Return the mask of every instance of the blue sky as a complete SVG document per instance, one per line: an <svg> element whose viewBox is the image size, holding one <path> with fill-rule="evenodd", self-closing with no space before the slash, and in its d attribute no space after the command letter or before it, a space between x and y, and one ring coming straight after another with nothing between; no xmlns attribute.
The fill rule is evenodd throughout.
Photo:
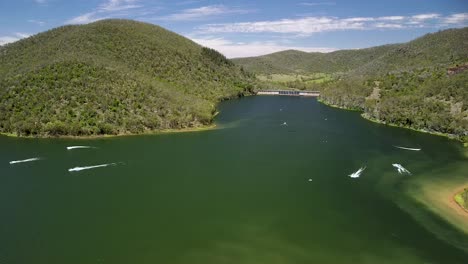
<svg viewBox="0 0 468 264"><path fill-rule="evenodd" d="M164 0L0 0L0 45L11 42L59 26L70 24L84 24L107 18L122 18L133 19L159 25L189 38L203 45L217 49L228 57L240 57L260 55L287 49L328 52L333 50L362 48L391 43L406 42L427 33L449 28L468 26L468 0L395 0L389 1L367 0L358 1L342 0L313 0L265 1L238 0L230 1L194 0L171 1Z"/></svg>

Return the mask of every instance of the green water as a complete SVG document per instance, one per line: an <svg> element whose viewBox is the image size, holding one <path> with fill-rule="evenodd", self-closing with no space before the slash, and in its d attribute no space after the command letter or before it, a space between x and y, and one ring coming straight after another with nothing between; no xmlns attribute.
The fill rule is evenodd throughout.
<svg viewBox="0 0 468 264"><path fill-rule="evenodd" d="M403 191L408 181L441 177L436 171L443 171L447 181L462 177L468 166L459 143L444 138L371 123L361 118L358 113L334 109L318 103L315 99L292 97L251 97L222 103L217 121L220 129L202 132L83 140L63 139L24 139L0 137L0 264L149 263L239 264L322 263L468 263L468 236L422 208L409 210L414 203ZM73 172L69 168L118 162L118 165ZM412 175L399 175L391 163L401 163ZM353 179L347 176L363 166L367 167L360 178ZM65 150L71 145L91 145L97 149ZM43 157L40 161L12 164L8 161L32 158ZM420 152L397 149L393 145L420 147Z"/></svg>

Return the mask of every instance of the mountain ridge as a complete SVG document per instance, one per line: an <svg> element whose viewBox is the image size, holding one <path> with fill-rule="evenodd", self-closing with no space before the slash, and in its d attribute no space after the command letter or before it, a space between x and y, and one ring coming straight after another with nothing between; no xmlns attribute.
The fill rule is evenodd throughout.
<svg viewBox="0 0 468 264"><path fill-rule="evenodd" d="M393 64L402 63L401 58L403 54L407 60L409 56L417 57L423 55L432 59L427 63L422 62L422 66L429 66L435 62L440 63L446 63L458 61L462 61L467 55L466 47L468 44L468 27L459 29L449 29L433 33L429 33L405 43L389 44L361 49L355 49L339 50L327 53L313 52L306 52L294 50L282 51L257 57L237 58L232 60L237 64L242 66L247 70L260 74L285 73L312 73L317 72L328 73L345 72L353 70L365 74L379 74L390 69L378 69L379 72L372 68L372 62L383 57L388 60L387 64ZM455 51L448 59L442 49ZM370 63L368 67L360 69L355 69ZM294 57L293 65L288 61L293 57ZM432 50L435 46L438 50Z"/></svg>

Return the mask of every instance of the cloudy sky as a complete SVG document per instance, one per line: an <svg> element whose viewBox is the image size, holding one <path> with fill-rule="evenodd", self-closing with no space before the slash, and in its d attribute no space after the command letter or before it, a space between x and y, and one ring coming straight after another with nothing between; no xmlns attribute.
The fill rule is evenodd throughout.
<svg viewBox="0 0 468 264"><path fill-rule="evenodd" d="M343 0L290 0L286 1L264 0L259 1L245 0L223 1L201 0L183 0L179 1L159 0L0 0L0 45L12 42L55 27L68 24L84 24L107 18L127 18L160 25L204 45L218 50L230 58L260 55L287 49L328 52L339 49L352 49L392 43L405 42L427 33L449 28L468 26L468 0L363 0L359 1Z"/></svg>

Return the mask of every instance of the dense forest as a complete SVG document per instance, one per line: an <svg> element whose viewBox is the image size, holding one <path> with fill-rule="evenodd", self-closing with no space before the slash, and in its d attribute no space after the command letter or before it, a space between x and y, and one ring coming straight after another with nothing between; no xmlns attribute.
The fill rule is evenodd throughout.
<svg viewBox="0 0 468 264"><path fill-rule="evenodd" d="M200 46L190 40L155 25L126 20L103 20L92 24L64 26L0 47L0 132L24 136L87 135L141 133L163 129L195 127L209 124L214 116L216 103L221 100L253 93L255 82L253 76L214 50Z"/></svg>
<svg viewBox="0 0 468 264"><path fill-rule="evenodd" d="M297 51L286 51L258 57L235 59L235 63L260 76L274 76L279 74L300 75L327 74L332 77L323 82L302 82L298 79L288 83L269 82L273 85L287 85L291 88L317 90L321 91L320 100L325 103L344 108L363 111L364 117L380 122L429 132L446 134L468 143L468 28L451 29L429 34L407 43L390 45L358 50L346 50L329 53L308 53Z"/></svg>

